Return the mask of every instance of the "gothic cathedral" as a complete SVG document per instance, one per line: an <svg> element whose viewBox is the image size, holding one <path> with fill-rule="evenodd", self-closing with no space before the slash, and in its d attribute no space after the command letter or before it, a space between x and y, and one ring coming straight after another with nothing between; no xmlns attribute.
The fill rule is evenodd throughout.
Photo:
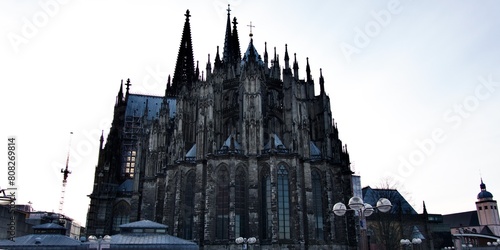
<svg viewBox="0 0 500 250"><path fill-rule="evenodd" d="M334 204L340 201L347 203L352 194L352 174L348 152L339 138L336 125L333 121L329 98L325 92L323 74L319 72L319 95L315 95L315 86L307 60L305 77L300 79L297 58L291 62L286 44L284 48L283 67L275 47L273 57L269 57L266 43L261 57L255 46L251 33L246 51L241 54L236 18L231 19L229 9L222 55L218 49L212 64L209 54L205 72L200 72L199 65L194 63L189 10L185 13L185 21L173 78L169 77L164 96L153 96L130 93L130 80L120 86L115 105L113 122L105 143L102 135L99 155L87 218L87 235L117 234L120 224L147 219L167 225L169 234L196 242L203 249L239 249L235 242L238 237L256 237L255 249L348 249L356 247L356 228L353 214L335 218L331 211Z"/></svg>

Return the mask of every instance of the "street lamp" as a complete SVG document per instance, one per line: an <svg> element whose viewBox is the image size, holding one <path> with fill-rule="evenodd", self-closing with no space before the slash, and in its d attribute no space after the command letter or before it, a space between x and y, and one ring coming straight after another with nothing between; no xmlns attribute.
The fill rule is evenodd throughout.
<svg viewBox="0 0 500 250"><path fill-rule="evenodd" d="M16 200L14 196L10 196L5 194L6 189L0 189L0 205L11 205Z"/></svg>
<svg viewBox="0 0 500 250"><path fill-rule="evenodd" d="M257 241L255 237L251 237L247 239L248 238L239 237L235 239L235 243L238 244L242 244L242 249L247 249L248 244L253 244Z"/></svg>
<svg viewBox="0 0 500 250"><path fill-rule="evenodd" d="M474 246L472 244L462 244L462 249L470 249Z"/></svg>
<svg viewBox="0 0 500 250"><path fill-rule="evenodd" d="M400 240L400 244L403 246L408 246L412 245L412 249L413 249L413 245L418 245L422 243L422 240L419 238L414 238L410 241L409 239L402 239Z"/></svg>
<svg viewBox="0 0 500 250"><path fill-rule="evenodd" d="M496 250L497 248L500 244L500 239L496 239L498 240L491 242L487 242L487 245L490 246L494 246Z"/></svg>
<svg viewBox="0 0 500 250"><path fill-rule="evenodd" d="M360 197L355 196L350 198L348 203L349 209L344 204L340 202L336 203L333 207L333 211L335 215L340 216L344 216L347 210L354 210L359 214L360 218L360 235L361 233L360 241L361 249L363 250L368 249L367 242L367 238L366 229L367 231L366 222L366 217L370 216L376 209L384 213L391 211L392 206L391 202L385 198L380 198L377 202L376 207L371 206L370 204L364 203Z"/></svg>
<svg viewBox="0 0 500 250"><path fill-rule="evenodd" d="M102 250L103 249L109 249L110 247L111 236L107 235L106 235L103 237L96 238L98 237L91 235L88 239L90 243L89 248L92 249Z"/></svg>

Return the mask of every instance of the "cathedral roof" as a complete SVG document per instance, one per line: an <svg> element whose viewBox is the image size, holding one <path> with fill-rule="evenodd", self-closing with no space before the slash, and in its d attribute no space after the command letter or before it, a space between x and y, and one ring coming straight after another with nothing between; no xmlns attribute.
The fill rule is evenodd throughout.
<svg viewBox="0 0 500 250"><path fill-rule="evenodd" d="M274 140L274 147L277 148L286 148L279 137L277 136L279 135L273 134L272 137ZM269 140L267 144L264 147L264 149L271 149L271 140Z"/></svg>
<svg viewBox="0 0 500 250"><path fill-rule="evenodd" d="M312 156L316 156L321 155L321 150L317 147L313 141L310 141L310 155Z"/></svg>
<svg viewBox="0 0 500 250"><path fill-rule="evenodd" d="M196 157L196 144L194 144L188 152L187 151L186 157Z"/></svg>
<svg viewBox="0 0 500 250"><path fill-rule="evenodd" d="M243 66L247 63L251 61L257 62L259 64L257 65L263 66L265 65L256 49L253 44L253 39L251 39L247 49L241 61L241 66Z"/></svg>
<svg viewBox="0 0 500 250"><path fill-rule="evenodd" d="M228 137L225 141L222 147L220 148L223 149L231 148L231 139L234 138L232 135ZM234 139L233 142L234 140L234 149L241 150L242 148L240 144Z"/></svg>
<svg viewBox="0 0 500 250"><path fill-rule="evenodd" d="M147 117L148 120L152 120L158 116L161 105L165 97L153 96L149 95L131 94L128 95L126 110L124 115L127 116L142 117L145 113L146 106L148 108ZM168 99L169 103L170 112L169 116L172 117L175 115L175 106L176 102L174 98Z"/></svg>
<svg viewBox="0 0 500 250"><path fill-rule="evenodd" d="M129 179L125 180L118 188L118 191L125 192L129 192L133 191L133 183L134 183L133 179Z"/></svg>

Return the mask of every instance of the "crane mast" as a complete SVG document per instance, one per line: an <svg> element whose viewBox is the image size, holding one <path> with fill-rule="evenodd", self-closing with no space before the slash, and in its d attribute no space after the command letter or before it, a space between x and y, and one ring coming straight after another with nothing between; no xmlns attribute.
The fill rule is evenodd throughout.
<svg viewBox="0 0 500 250"><path fill-rule="evenodd" d="M65 192L67 181L68 175L71 174L71 171L69 171L69 160L70 154L71 140L73 133L74 132L70 132L70 144L69 142L67 157L65 169L61 169L61 173L63 174L62 188L60 200L59 205L59 214L62 215L64 203L65 196Z"/></svg>

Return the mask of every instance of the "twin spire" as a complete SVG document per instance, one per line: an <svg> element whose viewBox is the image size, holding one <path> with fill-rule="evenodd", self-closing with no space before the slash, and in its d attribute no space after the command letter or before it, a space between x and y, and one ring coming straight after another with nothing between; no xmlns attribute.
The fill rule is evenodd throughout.
<svg viewBox="0 0 500 250"><path fill-rule="evenodd" d="M191 35L190 22L190 11L187 9L185 16L186 17L174 73L171 84L169 83L167 87L166 94L170 96L177 95L184 84L189 88L199 77L199 73L198 62L195 68ZM215 69L224 66L237 66L242 61L237 26L238 22L235 16L231 23L230 6L228 3L227 16L227 20L222 60L219 56L219 49L217 46L217 53L215 59ZM262 61L253 46L253 38L252 29L254 26L250 22L250 36L251 40L245 56L258 61ZM307 57L306 74L306 78L309 83L312 79L308 59ZM287 45L285 48L285 60L286 68L290 68ZM294 74L298 76L298 67L295 53L293 65ZM268 60L267 49L267 43L264 58L266 65ZM275 51L275 56L274 60L275 64L279 61ZM323 80L321 75L320 81ZM274 66L280 66L278 64Z"/></svg>
<svg viewBox="0 0 500 250"><path fill-rule="evenodd" d="M232 22L233 26L231 28L230 5L228 4L227 22L226 29L224 46L223 51L223 56L222 60L225 64L238 63L241 59L241 54L239 41L237 27L238 22L235 16Z"/></svg>

